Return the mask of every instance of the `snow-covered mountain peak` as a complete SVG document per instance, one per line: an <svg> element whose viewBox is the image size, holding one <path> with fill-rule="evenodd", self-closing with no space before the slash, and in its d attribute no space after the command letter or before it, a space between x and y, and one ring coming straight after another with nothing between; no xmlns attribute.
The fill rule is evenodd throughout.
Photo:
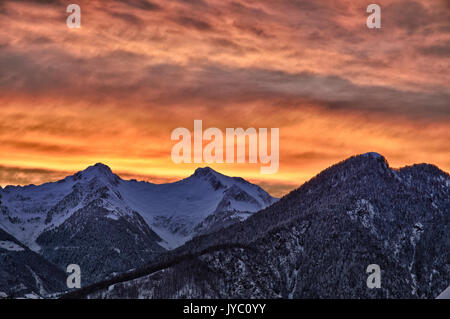
<svg viewBox="0 0 450 319"><path fill-rule="evenodd" d="M191 177L194 177L206 179L214 179L219 180L224 178L228 178L228 176L226 176L220 173L209 167L205 167L201 168L197 168L194 173Z"/></svg>
<svg viewBox="0 0 450 319"><path fill-rule="evenodd" d="M60 181L29 187L12 187L0 191L3 196L0 214L0 224L10 233L36 251L43 247L36 241L42 233L54 231L73 223L100 216L97 222L101 222L106 218L107 222L123 220L141 216L144 223L159 235L165 248L174 248L196 235L196 227L210 215L226 213L235 214L241 219L266 207L277 200L256 185L251 184L243 179L225 176L208 167L197 169L193 175L180 181L166 184L156 184L123 180L106 165L98 163ZM214 227L222 226L216 217Z"/></svg>
<svg viewBox="0 0 450 319"><path fill-rule="evenodd" d="M87 170L91 170L106 174L113 174L112 171L109 166L106 165L102 163L96 163L96 164L87 168Z"/></svg>
<svg viewBox="0 0 450 319"><path fill-rule="evenodd" d="M120 177L113 173L111 169L106 165L101 163L97 163L96 165L90 166L84 170L77 173L69 178L71 178L77 181L82 180L90 181L94 179L101 180L110 184L116 185L121 181Z"/></svg>
<svg viewBox="0 0 450 319"><path fill-rule="evenodd" d="M203 176L213 174L217 174L219 173L209 167L199 167L201 168L197 168L194 174L194 176Z"/></svg>
<svg viewBox="0 0 450 319"><path fill-rule="evenodd" d="M204 167L202 168L197 168L195 172L190 176L184 180L185 183L195 185L199 184L209 185L215 190L224 189L233 184L234 184L233 178L222 174L216 171L209 167Z"/></svg>
<svg viewBox="0 0 450 319"><path fill-rule="evenodd" d="M110 168L106 165L101 163L97 163L97 164L88 167L88 168L81 172L81 173L86 175L87 176L91 176L100 177L98 176L104 177L108 177L115 176Z"/></svg>

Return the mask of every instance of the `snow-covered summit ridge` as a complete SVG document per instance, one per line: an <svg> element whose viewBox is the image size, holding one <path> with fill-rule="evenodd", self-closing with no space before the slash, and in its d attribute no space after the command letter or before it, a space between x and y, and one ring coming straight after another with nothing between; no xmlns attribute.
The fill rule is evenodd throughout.
<svg viewBox="0 0 450 319"><path fill-rule="evenodd" d="M261 188L240 178L230 177L219 173L208 167L197 169L193 175L174 183L156 184L131 180L123 180L106 165L98 163L61 180L36 186L20 187L10 186L0 190L3 196L0 217L0 225L20 240L36 250L40 250L35 241L43 231L57 228L78 211L90 207L93 202L111 212L108 216L116 220L122 217L131 216L135 213L140 214L150 228L154 230L165 242L164 247L176 247L195 235L195 229L204 219L213 214L227 212L252 214L274 203L277 199L272 197Z"/></svg>
<svg viewBox="0 0 450 319"><path fill-rule="evenodd" d="M121 180L119 176L113 173L109 166L101 163L97 163L96 165L90 166L84 170L77 173L71 176L69 176L64 179L65 181L69 180L76 181L89 181L94 179L101 180L109 184L117 185Z"/></svg>
<svg viewBox="0 0 450 319"><path fill-rule="evenodd" d="M224 176L213 169L209 167L199 167L201 168L197 168L194 173L193 176L205 176L216 175Z"/></svg>
<svg viewBox="0 0 450 319"><path fill-rule="evenodd" d="M112 171L110 167L104 164L100 163L96 163L96 164L85 169L82 173L87 175L88 176L97 176L106 177L117 176Z"/></svg>

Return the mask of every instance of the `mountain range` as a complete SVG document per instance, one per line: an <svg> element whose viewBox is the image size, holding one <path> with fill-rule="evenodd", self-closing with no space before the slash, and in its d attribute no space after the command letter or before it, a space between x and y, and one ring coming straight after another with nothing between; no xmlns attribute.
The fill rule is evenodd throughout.
<svg viewBox="0 0 450 319"><path fill-rule="evenodd" d="M198 169L192 176L175 183L160 185L134 181L124 181L104 165L98 164L56 183L42 185L1 189L0 227L8 237L0 247L0 257L4 252L13 257L19 247L62 270L70 263L79 263L82 269L83 288L64 295L69 298L435 298L450 285L450 175L431 164L419 164L397 169L391 168L384 157L376 153L366 153L348 159L332 166L279 200L272 197L260 188L241 179L224 176L208 168ZM45 292L60 291L39 267L34 268L40 282L50 287L40 291L35 283L0 282L0 290L12 295L22 285L19 291L41 295ZM367 285L367 266L375 263L381 267L381 289L370 289Z"/></svg>
<svg viewBox="0 0 450 319"><path fill-rule="evenodd" d="M125 271L147 263L163 252L179 246L196 235L207 233L246 219L250 215L277 201L262 189L240 178L227 177L209 168L198 168L192 176L177 182L168 184L155 184L133 180L127 181L112 173L109 167L102 164L97 164L57 182L36 186L8 186L0 190L2 201L0 209L0 227L17 241L28 247L63 270L70 264L79 264L83 272L82 281L83 285L95 282L115 273ZM0 291L5 289L16 294L15 288L0 286Z"/></svg>
<svg viewBox="0 0 450 319"><path fill-rule="evenodd" d="M350 158L327 169L277 202L245 220L214 233L197 237L142 268L67 295L67 297L90 298L435 298L450 284L450 176L433 165L422 164L396 169L391 168L384 157L376 153L368 153ZM369 289L367 267L373 264L379 265L381 272L381 289Z"/></svg>

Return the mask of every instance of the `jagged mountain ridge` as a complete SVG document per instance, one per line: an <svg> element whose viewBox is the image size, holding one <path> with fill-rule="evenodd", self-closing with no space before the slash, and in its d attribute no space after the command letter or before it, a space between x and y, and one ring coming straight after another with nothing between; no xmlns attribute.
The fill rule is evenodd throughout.
<svg viewBox="0 0 450 319"><path fill-rule="evenodd" d="M227 212L240 212L249 215L271 204L277 200L266 193L263 189L240 178L225 176L207 167L197 169L193 175L176 183L162 184L123 180L103 164L97 164L55 183L49 183L38 186L32 185L23 187L8 186L0 190L3 197L0 223L23 242L39 250L36 239L43 231L60 225L76 211L95 200L107 199L109 208L114 210L113 215L123 216L138 212L152 229L156 231L169 248L177 247L195 234L194 229L207 217L216 213Z"/></svg>
<svg viewBox="0 0 450 319"><path fill-rule="evenodd" d="M2 204L0 208L0 225L12 234L49 260L63 268L72 263L78 264L85 270L83 278L85 284L101 280L110 273L124 271L144 264L162 252L180 245L200 232L208 232L208 227L219 228L226 224L218 218L210 225L204 225L203 221L208 217L225 213L231 216L232 222L237 222L276 201L262 189L239 178L233 178L220 174L209 168L200 168L191 176L178 182L167 184L157 184L123 180L103 164L96 164L63 180L38 186L15 187L9 186L0 190L2 197Z"/></svg>
<svg viewBox="0 0 450 319"><path fill-rule="evenodd" d="M227 243L229 248L212 249L197 257L184 260L159 271L146 273L145 268L137 272L138 278L122 282L120 276L103 290L100 285L91 290L87 289L78 295L91 298L314 298L435 298L450 284L450 176L433 165L423 164L397 169L390 168L384 157L375 153L368 153L345 160L329 168L273 205L251 216L245 221L209 235L197 237L170 253L173 257L198 252L215 245ZM368 289L366 285L366 267L372 263L379 264L382 270L382 289ZM232 244L238 244L245 247L235 248Z"/></svg>

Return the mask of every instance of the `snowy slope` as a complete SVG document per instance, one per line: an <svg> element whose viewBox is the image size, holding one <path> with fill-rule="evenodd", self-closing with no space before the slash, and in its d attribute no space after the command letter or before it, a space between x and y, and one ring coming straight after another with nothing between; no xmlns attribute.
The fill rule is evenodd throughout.
<svg viewBox="0 0 450 319"><path fill-rule="evenodd" d="M226 211L231 211L244 213L254 213L277 201L259 187L249 183L240 178L232 178L221 174L209 168L200 168L191 176L181 181L169 184L154 184L130 181L120 183L118 190L122 196L125 205L139 212L151 227L164 241L163 245L168 248L173 248L183 243L195 234L195 228L209 216ZM236 213L236 218L242 219ZM224 199L227 205L223 204Z"/></svg>
<svg viewBox="0 0 450 319"><path fill-rule="evenodd" d="M438 299L450 299L450 286L442 292L437 298Z"/></svg>

